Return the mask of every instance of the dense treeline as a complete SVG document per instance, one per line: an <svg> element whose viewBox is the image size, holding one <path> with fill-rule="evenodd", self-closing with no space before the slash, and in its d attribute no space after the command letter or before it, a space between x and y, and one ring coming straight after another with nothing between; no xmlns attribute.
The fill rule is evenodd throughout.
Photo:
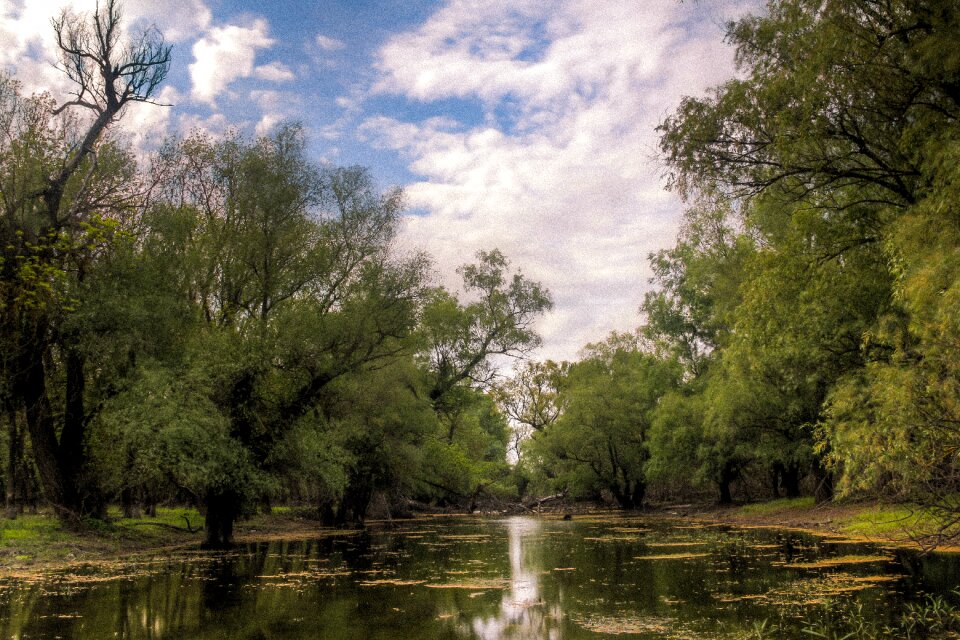
<svg viewBox="0 0 960 640"><path fill-rule="evenodd" d="M112 130L129 102L149 102L168 70L170 50L153 30L126 47L117 36L119 16L113 1L94 16L63 15L54 26L75 99L57 106L49 96L26 96L10 77L0 78L0 243L0 379L8 513L42 497L67 522L104 517L111 503L129 513L171 501L196 503L205 513L208 544L227 544L238 516L279 503L309 504L328 525L360 522L372 507L397 514L418 501L473 509L484 497L519 498L553 495L601 499L632 509L658 498L711 494L721 502L760 497L862 495L914 501L937 510L948 534L960 512L960 258L960 57L960 10L952 2L879 0L777 0L763 14L728 26L741 74L703 98L688 98L661 126L661 146L671 186L688 204L676 245L650 256L654 288L643 300L641 328L585 347L578 362L523 361L507 380L496 375L503 356L524 356L540 344L532 323L551 306L550 295L493 249L462 268L463 298L432 284L429 257L398 251L395 241L403 210L401 191L380 191L366 170L315 165L306 156L303 130L291 124L262 139L197 134L169 140L139 165Z"/></svg>
<svg viewBox="0 0 960 640"><path fill-rule="evenodd" d="M670 184L689 204L676 245L650 257L656 288L643 302L644 324L633 344L616 337L606 344L589 348L583 361L564 370L530 368L520 373L531 407L545 398L564 409L548 428L535 426L521 453L531 478L585 495L605 493L627 507L637 503L629 492L653 482L668 494L712 487L720 501L731 501L738 486L771 496L811 493L825 501L836 492L911 500L938 509L948 530L960 511L960 383L960 199L960 64L955 45L960 39L960 8L955 2L882 0L777 0L763 14L730 24L727 38L735 46L741 74L704 98L687 98L659 129ZM548 371L556 371L546 394L529 380Z"/></svg>
<svg viewBox="0 0 960 640"><path fill-rule="evenodd" d="M168 141L141 167L111 132L129 102L149 102L168 71L170 50L154 30L127 46L119 36L120 13L112 1L90 17L66 13L54 23L64 70L75 86L74 100L58 106L47 96L26 96L11 77L0 78L0 200L3 206L0 273L1 400L6 427L6 503L11 514L39 493L67 521L105 517L107 505L119 502L127 513L171 500L194 502L205 512L208 544L229 544L236 517L279 501L313 505L323 521L338 525L361 521L376 496L390 509L412 499L466 503L507 477L508 423L481 389L494 373L493 356L521 354L540 344L531 322L552 304L543 287L510 270L507 259L494 249L461 270L467 301L431 284L429 259L394 247L404 203L401 191L380 192L364 169L317 166L306 157L304 135L298 126L284 126L265 139L197 134Z"/></svg>

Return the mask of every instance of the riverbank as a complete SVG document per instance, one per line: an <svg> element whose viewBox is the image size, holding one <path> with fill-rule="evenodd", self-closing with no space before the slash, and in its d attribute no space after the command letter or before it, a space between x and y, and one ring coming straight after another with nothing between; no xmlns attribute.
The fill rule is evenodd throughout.
<svg viewBox="0 0 960 640"><path fill-rule="evenodd" d="M757 527L799 530L822 536L853 539L885 546L947 552L960 552L960 545L945 542L939 537L936 525L929 515L915 506L874 502L834 502L817 505L811 497L729 506L684 504L659 506L655 511L660 517L675 518L689 518L699 521L743 527Z"/></svg>
<svg viewBox="0 0 960 640"><path fill-rule="evenodd" d="M97 523L78 531L65 528L50 514L25 515L13 520L0 518L0 575L10 575L26 570L51 568L71 564L196 550L203 539L202 516L194 509L159 509L157 518L116 519L108 523ZM930 541L915 537L916 530L923 530L924 518L919 512L906 506L871 503L835 503L816 505L808 498L725 507L705 504L675 504L655 507L643 513L652 518L679 519L749 528L757 527L802 530L818 535L856 539L881 545L921 549ZM238 543L310 538L340 532L320 527L316 521L300 516L296 510L280 508L268 515L258 515L237 524L235 538ZM546 515L556 517L568 512L574 518L602 510L584 505L558 505ZM959 546L941 546L937 550L960 552Z"/></svg>
<svg viewBox="0 0 960 640"><path fill-rule="evenodd" d="M195 550L203 540L203 517L194 508L159 508L156 517L126 518L115 517L109 522L92 522L79 530L63 526L51 513L25 514L15 519L0 518L0 576L19 570L114 559ZM237 524L234 539L241 544L263 540L315 537L323 532L316 522L299 516L292 510L280 508L270 515L258 515Z"/></svg>

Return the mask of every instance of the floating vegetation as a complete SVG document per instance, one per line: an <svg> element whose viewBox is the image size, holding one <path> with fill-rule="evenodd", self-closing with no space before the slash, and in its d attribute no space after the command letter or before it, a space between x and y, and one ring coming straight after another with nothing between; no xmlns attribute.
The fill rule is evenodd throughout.
<svg viewBox="0 0 960 640"><path fill-rule="evenodd" d="M675 547L679 548L686 547L696 547L708 544L706 541L678 541L676 542L651 542L647 543L647 546L656 548L665 547L670 548Z"/></svg>
<svg viewBox="0 0 960 640"><path fill-rule="evenodd" d="M707 553L677 553L675 554L661 554L653 555L635 556L634 559L641 560L657 561L664 560L678 560L693 559L707 557L711 554Z"/></svg>
<svg viewBox="0 0 960 640"><path fill-rule="evenodd" d="M495 589L502 589L508 587L509 581L503 578L495 578L487 579L480 578L468 581L442 583L433 583L425 584L426 588L437 589L464 589L476 591Z"/></svg>
<svg viewBox="0 0 960 640"><path fill-rule="evenodd" d="M635 634L663 634L674 629L674 621L668 618L660 617L616 616L598 616L571 616L572 620L581 627L592 632L612 635Z"/></svg>
<svg viewBox="0 0 960 640"><path fill-rule="evenodd" d="M887 562L893 559L889 556L873 555L847 555L828 558L807 562L799 562L784 564L783 566L787 568L800 569L810 569L827 568L855 564L867 564L881 562Z"/></svg>
<svg viewBox="0 0 960 640"><path fill-rule="evenodd" d="M389 579L388 577L383 579L368 580L360 581L358 584L365 587L380 586L407 586L420 585L426 583L426 580Z"/></svg>
<svg viewBox="0 0 960 640"><path fill-rule="evenodd" d="M900 576L882 575L859 576L841 572L813 579L795 581L761 594L713 594L714 600L724 603L731 603L747 601L756 601L777 606L813 606L825 604L834 598L854 594L867 589L878 587L884 584L898 581Z"/></svg>
<svg viewBox="0 0 960 640"><path fill-rule="evenodd" d="M589 541L609 543L624 542L638 542L642 540L639 536L621 535L603 535L605 536L587 537L583 537L582 540Z"/></svg>
<svg viewBox="0 0 960 640"><path fill-rule="evenodd" d="M824 543L832 545L860 545L869 544L869 540L863 538L841 537L831 537L827 536L822 539Z"/></svg>

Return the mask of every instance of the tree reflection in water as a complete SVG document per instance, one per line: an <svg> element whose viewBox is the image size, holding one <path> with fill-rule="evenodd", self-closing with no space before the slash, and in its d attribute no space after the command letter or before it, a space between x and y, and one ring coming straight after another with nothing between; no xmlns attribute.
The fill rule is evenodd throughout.
<svg viewBox="0 0 960 640"><path fill-rule="evenodd" d="M559 640L562 636L558 624L562 617L562 610L558 602L549 604L545 602L540 592L539 577L544 568L539 555L527 552L540 543L539 537L544 524L540 519L516 517L508 520L506 526L510 564L510 590L504 593L499 613L493 617L479 616L474 618L468 629L464 629L466 635L484 640L497 640L537 638Z"/></svg>

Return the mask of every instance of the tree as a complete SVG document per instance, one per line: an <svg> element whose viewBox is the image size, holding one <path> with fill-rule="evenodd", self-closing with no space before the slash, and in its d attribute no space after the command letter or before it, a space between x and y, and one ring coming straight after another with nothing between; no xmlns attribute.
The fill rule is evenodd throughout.
<svg viewBox="0 0 960 640"><path fill-rule="evenodd" d="M674 359L684 368L685 380L681 388L664 396L657 409L651 426L649 475L676 491L713 483L721 503L732 502L731 486L753 459L749 442L735 429L726 428L707 419L712 415L710 394L718 388L719 366L725 349L735 337L734 325L737 309L743 300L743 284L748 275L746 269L755 256L759 238L727 199L704 193L684 214L684 220L675 247L650 255L654 276L650 281L659 287L645 296L641 310L647 320L641 331L667 357Z"/></svg>
<svg viewBox="0 0 960 640"><path fill-rule="evenodd" d="M706 99L690 98L661 127L661 146L672 168L672 185L687 193L709 181L737 195L749 197L773 189L793 198L802 197L841 210L844 201L901 208L916 202L930 183L921 166L925 146L955 125L960 109L956 62L944 55L958 35L957 8L937 1L809 0L781 0L768 3L766 15L745 18L728 26L728 38L735 46L743 78L727 82Z"/></svg>
<svg viewBox="0 0 960 640"><path fill-rule="evenodd" d="M511 375L493 387L493 396L504 415L511 421L513 432L513 442L511 447L518 460L521 453L521 443L536 432L541 432L554 423L564 411L561 387L569 369L569 363L559 363L549 360L542 362L529 360L520 364Z"/></svg>
<svg viewBox="0 0 960 640"><path fill-rule="evenodd" d="M906 273L948 274L942 264L924 263L924 252L904 239L905 220L916 219L930 197L949 183L945 151L956 137L960 100L957 63L948 53L960 27L956 6L938 2L781 0L768 3L767 13L731 23L727 35L736 48L741 74L704 98L688 98L661 127L661 147L671 168L671 185L686 197L715 192L733 200L747 227L755 230L760 251L750 266L730 345L723 352L724 374L713 379L718 402L739 428L756 419L755 426L782 424L781 436L805 441L819 472L825 460L863 470L856 443L870 440L852 433L885 428L875 408L890 406L876 394L900 373L922 367L923 316L910 305ZM906 428L913 438L924 432L918 421ZM940 225L949 208L936 208ZM857 401L865 411L852 411ZM816 439L815 432L834 436Z"/></svg>
<svg viewBox="0 0 960 640"><path fill-rule="evenodd" d="M274 136L249 142L235 136L216 141L200 136L168 144L154 166L158 187L147 220L150 226L146 247L156 253L152 259L174 269L169 278L179 286L179 296L193 307L198 323L184 353L188 365L206 372L213 402L229 423L228 436L247 452L255 469L273 479L284 470L278 447L290 453L290 430L304 436L308 424L327 432L331 417L324 412L330 385L342 377L389 365L397 356L412 354L409 340L421 297L427 262L420 254L402 258L390 251L403 203L399 190L378 194L367 172L359 168L322 170L306 160L303 132L296 126L280 128ZM250 483L235 487L216 485L198 498L206 508L208 545L228 545L234 520L256 499L265 499L268 492ZM350 483L341 491L368 495ZM363 510L358 505L351 513L362 518ZM318 432L310 437L332 440Z"/></svg>
<svg viewBox="0 0 960 640"><path fill-rule="evenodd" d="M463 278L465 292L476 299L464 305L444 290L438 289L423 312L422 325L427 360L432 379L429 397L437 406L442 406L444 397L460 384L488 385L495 376L494 356L521 356L540 346L541 340L534 330L533 323L541 314L553 307L549 292L539 283L529 280L519 273L508 275L509 262L501 252L495 249L489 252L478 251L476 264L465 265L458 269Z"/></svg>
<svg viewBox="0 0 960 640"><path fill-rule="evenodd" d="M509 274L509 261L499 250L477 252L477 263L462 266L458 271L462 277L468 302L462 303L444 289L435 289L423 310L420 321L420 356L426 379L427 395L439 421L440 429L436 438L426 443L434 455L428 457L422 481L428 488L427 497L439 490L443 499L452 496L473 507L481 492L507 474L506 459L507 436L505 420L485 392L492 389L500 357L523 357L542 343L533 326L537 318L553 306L549 294L541 284L526 278L520 273Z"/></svg>
<svg viewBox="0 0 960 640"><path fill-rule="evenodd" d="M170 50L155 29L148 29L128 47L120 41L120 10L112 0L89 17L65 13L53 22L64 71L75 84L74 98L56 108L50 97L24 98L15 82L5 78L1 83L3 113L0 118L5 134L0 145L0 172L3 182L2 266L4 367L10 404L23 410L44 494L62 517L71 519L102 510L103 502L84 479L84 441L94 408L87 403L88 355L80 348L82 327L65 328L75 307L75 297L112 241L119 224L137 194L131 159L105 140L106 131L130 102L149 101L169 69ZM77 108L91 112L94 121L84 126L69 114Z"/></svg>
<svg viewBox="0 0 960 640"><path fill-rule="evenodd" d="M555 423L531 439L527 454L552 475L556 488L570 491L575 496L598 497L606 493L622 508L639 508L645 499L647 484L648 444L652 419L659 400L680 382L680 369L675 363L641 351L635 336L613 334L606 342L585 347L585 357L572 365L563 386L565 411Z"/></svg>

